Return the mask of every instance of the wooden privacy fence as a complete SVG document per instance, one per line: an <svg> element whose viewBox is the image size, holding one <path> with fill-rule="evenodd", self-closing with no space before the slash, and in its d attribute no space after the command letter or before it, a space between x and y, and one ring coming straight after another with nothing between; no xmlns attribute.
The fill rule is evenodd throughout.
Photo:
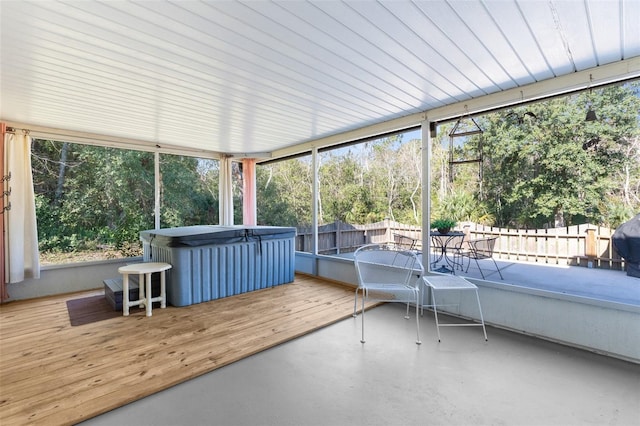
<svg viewBox="0 0 640 426"><path fill-rule="evenodd" d="M362 245L373 243L387 243L395 241L392 234L396 233L420 240L422 233L421 228L388 220L375 223L362 225L350 224L339 221L318 227L318 254L337 254L353 252ZM313 246L313 227L298 227L297 232L295 249L299 251L312 252Z"/></svg>
<svg viewBox="0 0 640 426"><path fill-rule="evenodd" d="M601 268L622 269L625 261L620 257L612 243L613 230L604 227L588 224L558 228L538 229L516 229L491 227L469 222L459 223L456 229L465 232L469 239L497 237L494 255L496 259L513 260L545 263L600 267ZM388 219L383 221L365 225L349 224L339 221L318 227L318 254L338 254L352 252L362 245L369 243L393 243L395 233L417 240L417 248L422 251L422 231L420 227L403 224ZM297 227L296 251L312 252L313 246L312 227Z"/></svg>
<svg viewBox="0 0 640 426"><path fill-rule="evenodd" d="M617 252L612 242L612 236L615 230L590 224L585 224L559 228L535 229L516 229L489 227L473 223L463 223L462 228L468 233L470 238L498 237L495 248L495 257L500 259L536 262L551 264L561 264L597 267L615 269L622 269L624 261Z"/></svg>

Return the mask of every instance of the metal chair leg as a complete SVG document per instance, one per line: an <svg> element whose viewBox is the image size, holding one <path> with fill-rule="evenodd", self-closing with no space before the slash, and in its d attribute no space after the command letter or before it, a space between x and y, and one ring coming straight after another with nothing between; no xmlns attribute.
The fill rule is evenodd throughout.
<svg viewBox="0 0 640 426"><path fill-rule="evenodd" d="M488 341L488 339L486 331L485 324L482 311L481 305L480 303L479 296L477 288L476 288L475 292L479 309L480 320L481 322L484 335L485 341Z"/></svg>
<svg viewBox="0 0 640 426"><path fill-rule="evenodd" d="M419 317L419 293L417 293L416 298L416 327L417 337L416 344L420 345L422 343L420 337Z"/></svg>
<svg viewBox="0 0 640 426"><path fill-rule="evenodd" d="M365 343L364 332L365 308L366 291L364 288L362 291L362 301L361 320L362 333L361 338L361 343Z"/></svg>
<svg viewBox="0 0 640 426"><path fill-rule="evenodd" d="M435 295L436 291L432 290L433 307L435 320L436 324L438 340L438 342L441 342L440 332L439 329L439 323L437 311L437 304Z"/></svg>
<svg viewBox="0 0 640 426"><path fill-rule="evenodd" d="M499 274L501 279L503 280L504 279L498 266L495 260L495 258L494 260L492 256L491 260L492 259L496 268L496 270L497 270Z"/></svg>

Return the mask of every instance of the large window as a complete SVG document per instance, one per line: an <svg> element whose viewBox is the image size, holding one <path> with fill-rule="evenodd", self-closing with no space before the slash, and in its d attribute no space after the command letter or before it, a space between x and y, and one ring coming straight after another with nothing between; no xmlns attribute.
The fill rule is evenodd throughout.
<svg viewBox="0 0 640 426"><path fill-rule="evenodd" d="M319 155L320 204L318 221L322 225L338 220L349 223L366 224L388 219L414 225L421 225L421 179L422 175L421 156L421 140L419 131L411 131L364 142L346 147L323 151Z"/></svg>
<svg viewBox="0 0 640 426"><path fill-rule="evenodd" d="M312 183L313 175L311 155L298 157L256 166L256 176L257 224L262 225L289 226L298 228L298 236L296 244L296 250L309 252L312 248Z"/></svg>
<svg viewBox="0 0 640 426"><path fill-rule="evenodd" d="M391 242L394 234L413 235L416 228L421 226L422 214L422 171L420 130L413 130L334 149L325 150L319 154L319 205L318 224L319 228L318 249L320 254L341 254L353 251L364 242Z"/></svg>
<svg viewBox="0 0 640 426"><path fill-rule="evenodd" d="M380 233L387 234L386 228L390 222L397 221L412 227L419 226L421 219L421 175L420 132L416 130L334 149L328 149L318 154L319 177L318 216L318 248L320 254L337 254L352 251L357 247L349 242L355 238L361 243L364 226L380 222ZM257 172L257 193L258 224L295 226L297 230L296 250L309 252L313 250L312 195L313 172L311 155L259 165ZM349 231L358 227L360 237ZM339 234L345 237L341 241Z"/></svg>
<svg viewBox="0 0 640 426"><path fill-rule="evenodd" d="M587 223L615 228L636 214L640 206L640 129L638 112L640 108L639 82L613 86L484 115L475 119L483 133L462 137L456 137L455 125L459 125L458 135L475 128L469 117L464 117L457 123L447 123L439 127L438 134L432 145L432 218L445 217L458 221L468 221L501 227L525 228L562 227ZM483 160L479 163L469 161L480 157L479 151ZM596 112L587 119L587 111Z"/></svg>
<svg viewBox="0 0 640 426"><path fill-rule="evenodd" d="M97 260L138 255L140 251L138 236L140 230L153 228L154 194L154 157L151 153L35 139L32 148L32 160L41 264L50 264Z"/></svg>
<svg viewBox="0 0 640 426"><path fill-rule="evenodd" d="M215 225L219 223L219 196L220 162L216 160L166 154L160 154L161 189L161 228L197 225ZM242 178L241 163L232 162L232 185L234 212L234 224L242 224Z"/></svg>
<svg viewBox="0 0 640 426"><path fill-rule="evenodd" d="M219 224L219 196L218 192L219 172L219 161L165 154L160 154L161 189L161 228L207 224Z"/></svg>
<svg viewBox="0 0 640 426"><path fill-rule="evenodd" d="M41 261L42 265L67 263L136 256L142 255L139 239L140 231L154 228L155 190L154 153L35 139L32 148L32 159ZM182 226L219 223L219 164L216 160L161 154L160 159L160 220L162 228ZM241 175L239 165L233 162L234 207L235 223L242 223Z"/></svg>
<svg viewBox="0 0 640 426"><path fill-rule="evenodd" d="M475 117L482 132L453 140L448 135L457 123L442 123L432 145L431 167L422 166L420 130L412 130L339 147L322 149L318 154L318 224L312 223L313 175L311 154L257 165L257 222L262 225L296 226L298 230L297 251L312 251L313 225L320 226L318 245L321 254L337 254L353 250L364 238L344 238L352 228L368 238L380 230L389 240L393 232L416 236L422 224L422 171L431 173L431 219L446 217L459 222L472 221L488 225L536 228L589 222L614 228L632 216L640 207L640 168L639 83L633 82ZM139 231L154 228L154 153L99 147L35 139L32 158L42 264L140 255ZM211 160L162 154L160 158L161 184L161 227L218 223L219 163ZM242 171L239 163L233 163L234 223L242 223ZM596 111L597 120L585 120L586 110Z"/></svg>

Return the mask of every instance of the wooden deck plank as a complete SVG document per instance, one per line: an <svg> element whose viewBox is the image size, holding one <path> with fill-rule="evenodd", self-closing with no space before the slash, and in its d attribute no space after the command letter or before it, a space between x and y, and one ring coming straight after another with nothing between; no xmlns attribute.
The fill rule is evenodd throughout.
<svg viewBox="0 0 640 426"><path fill-rule="evenodd" d="M180 316L171 319L169 329L174 336L168 335L165 330L153 327L146 329L143 341L148 340L153 347L158 338L164 338L165 343L172 344L171 337L189 338L192 345L199 337L207 339L229 336L234 332L235 328L243 329L248 323L255 322L258 318L247 316L239 316L237 312L230 312L230 316L215 324L206 326L203 324L201 328L195 331L188 331L193 329L193 322L183 326ZM42 351L35 351L31 353L34 366L19 353L4 357L7 365L11 365L11 357L14 361L13 376L7 376L15 381L15 376L19 375L22 369L36 372L42 356L48 356L49 362L45 368L58 367L62 368L68 363L66 359L71 348L67 348L57 354L52 353L50 349L43 347ZM107 331L103 333L87 332L78 346L77 350L70 351L79 359L92 357L103 350L100 346L109 341L119 337L120 329L117 335L110 335ZM278 316L273 313L269 316L263 315L264 305L255 305L251 310L256 311L264 323L272 320L281 321L283 316L294 314L293 309L286 312L275 311ZM183 317L188 315L183 308L172 308ZM112 350L110 356L118 356L118 350ZM303 305L298 303L295 309L300 310ZM120 348L120 351L126 351L126 348ZM156 315L164 314L164 310ZM319 299L314 303L320 303ZM132 324L129 320L127 324ZM132 329L132 333L137 331ZM153 316L150 320L154 320Z"/></svg>
<svg viewBox="0 0 640 426"><path fill-rule="evenodd" d="M142 331L144 335L152 338L161 335L166 337L167 332L180 335L184 333L182 327L193 328L191 323L199 320L206 319L210 321L213 315L219 324L224 325L221 332L225 333L237 322L249 322L256 321L250 316L238 316L237 303L248 299L239 297L231 304L225 304L223 299L215 302L216 311L212 312L202 309L189 309L192 307L170 308L166 310L154 310L154 316L147 320L142 309L129 318L146 321L155 321L155 318L161 315L174 315L168 319L163 319L163 325L156 327L149 327ZM137 323L123 317L119 317L107 321L118 323L116 327L108 327L101 325L91 324L84 326L86 331L83 337L84 350L97 344L104 344L109 341L118 338L121 333L140 333ZM24 334L20 340L14 337L5 340L3 334L3 360L8 363L15 362L26 367L26 361L23 356L24 344ZM250 307L252 311L257 311L260 317L264 319L262 311L266 308L274 308L289 297L286 292L269 293L270 289L262 291L261 298L252 302ZM46 329L52 331L59 331L60 335L46 334L36 336L45 340L64 338L66 334L76 333L71 327L59 326L54 326ZM47 355L51 357L56 356L43 344L39 349L30 349L29 354L35 357ZM326 292L322 299L315 296L313 303L332 303L331 293ZM270 316L277 314L286 315L286 313L276 309ZM305 291L301 291L297 294L301 297L305 295ZM207 327L214 327L215 323ZM300 303L295 304L299 307Z"/></svg>
<svg viewBox="0 0 640 426"><path fill-rule="evenodd" d="M264 315L264 305L252 305L253 316L248 315L239 316L237 312L231 312L232 316L225 320L209 326L203 326L194 331L193 322L186 326L180 326L181 320L172 320L172 336L164 335L163 342L170 346L179 345L181 341L188 341L192 348L200 341L207 343L213 339L223 338L232 339L236 333L243 333L245 328L258 320L262 322L262 328L268 329L273 322L269 333L276 333L281 332L280 324L287 320L287 324L292 321L291 317L295 318L308 309L307 305L319 309L318 303L324 303L328 308L336 302L343 303L347 301L323 298L316 300L312 303L304 304L298 303L295 307L285 310L275 310L269 315ZM50 353L35 353L31 363L23 358L14 358L14 367L12 372L7 375L7 380L14 381L19 388L17 381L24 377L24 372L28 371L32 374L43 372L51 369L64 368L68 363L69 348L57 354ZM96 358L104 351L98 345L105 342L105 337L93 334L86 334L76 351L71 351L79 360ZM149 341L147 347L137 347L141 353L156 347L158 339L163 337L162 331L157 328L146 329L146 337L141 341ZM127 348L120 348L109 352L111 357L119 357L121 352L132 351ZM50 362L45 366L40 366L40 357L48 354ZM85 367L85 372L89 372L98 366L94 364ZM172 308L185 316L184 310L180 308ZM303 322L301 326L304 330L307 326ZM52 386L59 386L57 380ZM45 386L41 381L38 386ZM351 295L346 296L351 299Z"/></svg>
<svg viewBox="0 0 640 426"><path fill-rule="evenodd" d="M351 315L353 308L353 289L306 276L297 276L294 283L200 304L180 308L154 309L152 317L147 318L142 311L129 317L119 317L77 327L70 326L66 309L66 300L80 295L51 297L41 300L20 302L13 307L9 304L0 308L0 421L1 425L40 424L73 424L166 388L310 332Z"/></svg>

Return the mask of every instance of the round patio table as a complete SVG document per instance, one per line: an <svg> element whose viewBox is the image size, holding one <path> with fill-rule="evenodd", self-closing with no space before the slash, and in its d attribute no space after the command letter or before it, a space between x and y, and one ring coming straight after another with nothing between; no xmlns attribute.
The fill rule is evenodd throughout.
<svg viewBox="0 0 640 426"><path fill-rule="evenodd" d="M464 232L458 231L451 231L445 234L442 234L437 231L432 231L430 234L433 249L435 250L435 259L430 262L432 268L435 268L440 262L444 260L444 264L437 269L433 269L434 272L438 272L455 274L455 267L460 265L449 254L450 252L459 250L465 236Z"/></svg>

